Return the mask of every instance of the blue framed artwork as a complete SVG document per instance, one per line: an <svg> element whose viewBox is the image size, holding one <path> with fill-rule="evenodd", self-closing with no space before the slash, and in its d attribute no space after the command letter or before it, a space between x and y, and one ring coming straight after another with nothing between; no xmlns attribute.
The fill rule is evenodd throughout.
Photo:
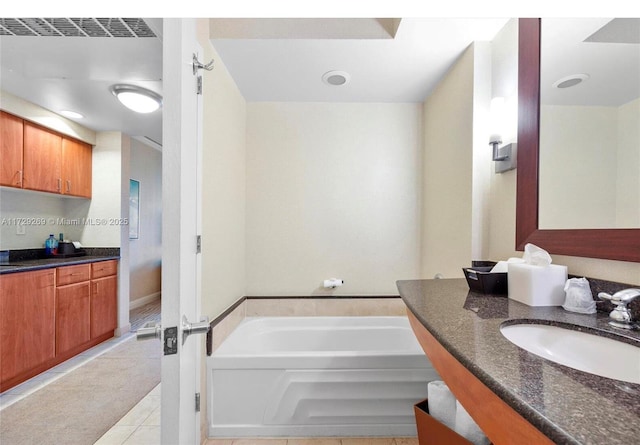
<svg viewBox="0 0 640 445"><path fill-rule="evenodd" d="M130 180L129 212L129 239L139 239L139 208L140 190L140 186L139 181L131 179Z"/></svg>

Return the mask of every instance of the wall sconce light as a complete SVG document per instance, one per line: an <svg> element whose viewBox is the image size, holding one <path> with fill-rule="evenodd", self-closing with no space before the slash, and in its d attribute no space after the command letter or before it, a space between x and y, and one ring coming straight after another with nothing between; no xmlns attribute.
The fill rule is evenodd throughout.
<svg viewBox="0 0 640 445"><path fill-rule="evenodd" d="M505 124L510 119L506 112L505 99L502 97L497 97L491 100L490 111L490 118L492 134L489 139L489 143L492 147L492 160L495 161L495 173L500 173L511 170L516 168L516 163L517 143L511 143L501 147L499 146L503 143L501 134L503 134Z"/></svg>

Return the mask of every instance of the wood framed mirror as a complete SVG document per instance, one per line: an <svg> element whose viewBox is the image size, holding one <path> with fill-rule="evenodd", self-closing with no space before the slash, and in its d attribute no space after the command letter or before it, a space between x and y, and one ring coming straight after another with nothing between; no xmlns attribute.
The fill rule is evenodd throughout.
<svg viewBox="0 0 640 445"><path fill-rule="evenodd" d="M524 250L525 243L532 243L554 254L635 262L640 262L640 229L558 229L548 230L539 228L539 157L540 103L541 19L524 18L519 20L518 74L518 160L516 203L516 250Z"/></svg>

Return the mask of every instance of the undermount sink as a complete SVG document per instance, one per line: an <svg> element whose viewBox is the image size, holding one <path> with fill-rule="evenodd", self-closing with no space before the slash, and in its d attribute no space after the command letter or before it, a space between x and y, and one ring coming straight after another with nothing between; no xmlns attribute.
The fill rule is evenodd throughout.
<svg viewBox="0 0 640 445"><path fill-rule="evenodd" d="M507 339L516 345L536 355L562 365L592 374L632 383L640 384L640 347L610 338L557 326L538 324L513 324L501 326L500 331Z"/></svg>

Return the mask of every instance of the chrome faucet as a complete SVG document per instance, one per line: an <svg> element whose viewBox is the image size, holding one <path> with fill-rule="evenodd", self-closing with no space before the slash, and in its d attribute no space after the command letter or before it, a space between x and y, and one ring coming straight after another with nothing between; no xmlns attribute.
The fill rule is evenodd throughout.
<svg viewBox="0 0 640 445"><path fill-rule="evenodd" d="M612 295L601 291L597 296L601 299L610 301L617 306L609 315L612 320L608 323L615 327L627 329L636 329L639 327L633 319L632 315L628 308L628 304L637 298L640 298L640 289L636 288L631 288L627 289L621 290Z"/></svg>

